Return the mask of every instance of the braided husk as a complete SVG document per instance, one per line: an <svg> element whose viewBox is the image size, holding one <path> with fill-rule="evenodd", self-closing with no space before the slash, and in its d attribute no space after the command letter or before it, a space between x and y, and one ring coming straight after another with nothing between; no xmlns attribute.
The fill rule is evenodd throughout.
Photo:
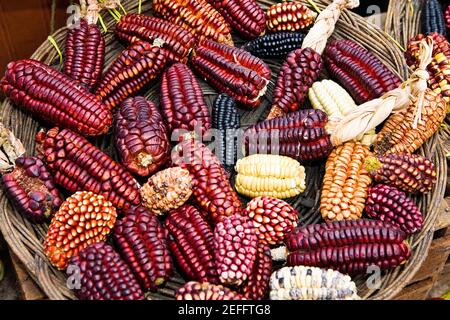
<svg viewBox="0 0 450 320"><path fill-rule="evenodd" d="M383 274L380 289L368 289L365 284L365 278L355 278L361 298L369 299L391 299L412 279L426 257L432 239L434 226L438 213L438 209L444 193L447 169L439 135L435 135L423 145L419 153L428 157L436 164L438 183L428 195L414 198L422 212L426 212L424 228L421 232L409 238L413 254L406 264ZM11 206L0 189L0 228L12 251L22 261L30 275L50 299L75 299L75 294L66 287L66 275L50 267L49 263L43 255L41 243L48 227L47 225L34 226L23 218ZM403 79L407 78L408 70L404 62L402 51L380 30L352 12L344 11L336 27L331 39L351 39L361 44L380 58L386 65ZM308 188L302 195L290 200L290 204L302 213L299 223L306 224L317 223L321 217L318 211L323 170L323 166L306 167ZM40 126L37 122L12 106L6 99L2 105L0 116L4 122L24 144L30 155L34 154L35 146L34 137ZM272 80L268 86L267 95L260 108L242 113L242 126L247 126L265 118L269 110L269 101L272 97L274 84ZM31 57L60 69L58 54L49 42L44 42ZM148 295L152 299L174 299L175 291L185 283L180 276L176 275L156 293ZM105 66L110 65L114 58L124 48L111 32L105 35L107 50ZM108 154L115 155L111 137L107 136L94 142ZM217 93L202 81L201 84L207 103L210 108ZM136 13L138 9L138 1L132 0L121 1L128 13ZM158 101L158 84L156 83L143 93L153 101ZM64 46L66 28L62 28L52 35L60 47ZM278 72L281 63L273 60L266 60L272 69L274 77ZM257 0L264 10L277 1L274 0ZM116 22L111 17L103 15L108 29L112 29ZM143 6L143 14L150 14L151 1L144 1ZM314 0L321 10L331 2L328 0ZM306 0L300 2L312 8ZM243 42L235 38L237 46Z"/></svg>

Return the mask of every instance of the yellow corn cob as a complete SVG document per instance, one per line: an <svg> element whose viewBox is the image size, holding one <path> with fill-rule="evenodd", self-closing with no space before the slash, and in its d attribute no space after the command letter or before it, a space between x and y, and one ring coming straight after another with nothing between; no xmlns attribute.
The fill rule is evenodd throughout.
<svg viewBox="0 0 450 320"><path fill-rule="evenodd" d="M237 176L235 186L238 193L250 197L268 196L281 199L296 196L305 190L305 170L298 161L288 157L268 154L255 154L239 160L236 165Z"/></svg>
<svg viewBox="0 0 450 320"><path fill-rule="evenodd" d="M322 216L326 221L358 219L362 214L368 194L368 188L371 182L371 177L364 164L367 157L371 155L369 147L359 142L350 141L335 148L330 155L326 163L326 167L321 198L320 209Z"/></svg>
<svg viewBox="0 0 450 320"><path fill-rule="evenodd" d="M327 80L318 81L314 83L308 92L309 99L314 109L319 109L327 113L330 119L341 119L357 106L353 99L347 91L334 81L326 79ZM360 141L366 145L370 145L375 139L376 135L374 129L363 135Z"/></svg>
<svg viewBox="0 0 450 320"><path fill-rule="evenodd" d="M292 267L284 267L274 272L271 277L270 282L270 300L356 300L360 299L357 293L357 289L355 284L348 275L341 274L340 272L329 269L327 270L315 267L297 266Z"/></svg>

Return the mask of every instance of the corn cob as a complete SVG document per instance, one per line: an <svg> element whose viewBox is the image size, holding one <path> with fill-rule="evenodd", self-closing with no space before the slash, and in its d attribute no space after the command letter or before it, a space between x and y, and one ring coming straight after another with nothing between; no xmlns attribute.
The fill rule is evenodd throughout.
<svg viewBox="0 0 450 320"><path fill-rule="evenodd" d="M80 251L92 244L106 240L116 221L117 213L112 203L106 200L103 196L85 191L76 193L67 199L61 206L51 221L44 243L44 252L54 266L61 270L65 270L69 264L69 259Z"/></svg>
<svg viewBox="0 0 450 320"><path fill-rule="evenodd" d="M207 0L224 18L230 25L236 31L244 38L251 39L255 38L265 32L266 22L266 14L255 0Z"/></svg>
<svg viewBox="0 0 450 320"><path fill-rule="evenodd" d="M161 17L170 22L180 26L187 30L197 38L197 43L199 43L206 39L210 39L222 43L233 45L233 42L230 34L231 30L229 24L225 21L224 17L217 12L212 5L209 4L207 0L153 0L152 7L154 14Z"/></svg>
<svg viewBox="0 0 450 320"><path fill-rule="evenodd" d="M55 182L70 192L83 191L90 191L102 195L118 209L139 205L139 195L138 184L131 175L120 165L85 139L77 134L67 129L52 128L46 133L42 131L37 135L36 140L39 145L38 150L40 156L46 163L50 171L53 175Z"/></svg>
<svg viewBox="0 0 450 320"><path fill-rule="evenodd" d="M193 202L203 211L208 213L208 218L212 223L216 223L220 221L225 217L241 212L241 204L237 195L231 186L226 174L218 159L210 149L203 144L193 139L184 141L176 146L175 151L172 155L173 164L189 171L193 179L194 186L193 189Z"/></svg>
<svg viewBox="0 0 450 320"><path fill-rule="evenodd" d="M284 116L263 121L247 129L244 134L244 145L246 154L262 153L265 154L277 154L293 158L303 163L311 163L328 157L333 147L331 143L330 136L326 129L328 118L326 114L321 110L307 109L291 113Z"/></svg>
<svg viewBox="0 0 450 320"><path fill-rule="evenodd" d="M12 172L3 175L2 180L7 195L18 211L33 222L40 223L48 220L63 202L62 198L54 183L53 179L48 170L40 159L33 157L18 157L15 162L16 166Z"/></svg>
<svg viewBox="0 0 450 320"><path fill-rule="evenodd" d="M331 80L322 80L322 81L314 83L308 92L309 99L314 109L318 109L326 112L329 117L333 119L341 119L357 106L350 95L337 83ZM371 145L375 138L376 137L375 130L371 130L366 134L361 137L360 141L364 144Z"/></svg>
<svg viewBox="0 0 450 320"><path fill-rule="evenodd" d="M80 276L80 288L75 290L78 297L82 300L144 300L144 295L127 264L122 260L117 252L110 246L104 243L97 243L88 247L72 258L70 264L73 268L68 271L68 275L72 277Z"/></svg>
<svg viewBox="0 0 450 320"><path fill-rule="evenodd" d="M326 221L354 219L360 218L365 205L368 193L368 188L371 182L371 178L365 167L365 160L371 155L369 147L357 142L351 141L335 148L327 160L326 164L321 197L320 209L322 216Z"/></svg>
<svg viewBox="0 0 450 320"><path fill-rule="evenodd" d="M299 3L287 1L286 2L278 3L271 6L267 11L267 26L268 30L272 32L287 31L299 31L304 30L314 23L317 13L311 10L307 7Z"/></svg>
<svg viewBox="0 0 450 320"><path fill-rule="evenodd" d="M267 296L269 285L269 280L271 275L272 267L272 259L270 254L270 250L268 246L259 244L257 251L256 258L254 263L252 272L250 274L246 283L242 287L239 291L244 297L250 300L263 300Z"/></svg>
<svg viewBox="0 0 450 320"><path fill-rule="evenodd" d="M284 239L292 230L296 228L298 221L298 212L290 205L284 201L276 198L266 197L259 197L251 200L247 205L244 214L250 218L255 228L260 243L270 245L282 244Z"/></svg>
<svg viewBox="0 0 450 320"><path fill-rule="evenodd" d="M100 30L96 24L90 24L84 19L80 19L78 26L68 29L66 37L65 50L65 56L63 69L65 74L71 78L86 86L88 90L95 88L99 81L101 76L104 62L105 48L105 42Z"/></svg>
<svg viewBox="0 0 450 320"><path fill-rule="evenodd" d="M228 288L221 285L217 285L206 282L201 283L199 282L192 281L187 283L182 287L177 290L176 295L176 300L203 300L201 301L209 300L246 300L243 296L236 292Z"/></svg>
<svg viewBox="0 0 450 320"><path fill-rule="evenodd" d="M89 93L76 82L65 75L36 60L20 60L8 64L5 76L0 83L0 87L4 94L11 99L13 103L20 105L38 119L50 124L68 128L86 136L99 136L107 133L112 123L112 115L108 108L97 99L94 95Z"/></svg>
<svg viewBox="0 0 450 320"><path fill-rule="evenodd" d="M357 289L355 284L348 275L341 274L340 272L329 269L327 270L314 267L298 266L292 267L284 267L276 271L271 275L270 282L270 300L358 300Z"/></svg>
<svg viewBox="0 0 450 320"><path fill-rule="evenodd" d="M214 237L213 232L203 214L190 205L186 205L170 212L165 222L166 227L169 233L168 245L180 270L187 279L216 284L220 282L214 260Z"/></svg>
<svg viewBox="0 0 450 320"><path fill-rule="evenodd" d="M185 64L177 63L168 68L163 74L160 92L161 109L162 113L168 124L169 130L173 136L178 130L189 131L194 131L203 136L211 127L211 116L199 83L190 69Z"/></svg>
<svg viewBox="0 0 450 320"><path fill-rule="evenodd" d="M430 137L438 130L445 117L447 107L445 101L440 94L436 93L427 88L422 106L421 120L417 123L417 129L413 126L419 99L414 99L408 108L401 112L393 114L386 120L382 129L378 134L374 145L374 149L377 155L383 155L392 153L396 153L400 154L406 152L411 153L418 149Z"/></svg>
<svg viewBox="0 0 450 320"><path fill-rule="evenodd" d="M273 104L267 119L272 119L297 110L301 108L307 96L309 87L319 78L323 68L323 64L321 56L311 48L297 49L289 53L280 70L273 93Z"/></svg>
<svg viewBox="0 0 450 320"><path fill-rule="evenodd" d="M446 33L449 34L450 32L450 5L448 5L446 9L444 14L445 16L444 15L446 29Z"/></svg>
<svg viewBox="0 0 450 320"><path fill-rule="evenodd" d="M387 222L395 226L409 235L419 231L422 229L424 219L419 209L412 200L407 197L405 193L392 186L380 184L369 188L369 196L367 200L366 208L367 216L371 218Z"/></svg>
<svg viewBox="0 0 450 320"><path fill-rule="evenodd" d="M358 44L350 40L334 40L327 45L324 55L326 65L331 77L338 81L350 92L357 103L360 104L379 97L389 91L397 88L401 83L400 78L392 72L373 54Z"/></svg>
<svg viewBox="0 0 450 320"><path fill-rule="evenodd" d="M255 229L247 217L238 214L224 218L222 222L219 222L214 230L214 234L215 262L221 283L227 285L240 287L249 277L252 273L257 254L258 241Z"/></svg>
<svg viewBox="0 0 450 320"><path fill-rule="evenodd" d="M172 260L169 250L166 237L166 232L156 217L143 207L139 207L129 211L123 219L118 221L114 229L113 237L119 253L130 268L143 289L154 291L168 279L172 274L173 270Z"/></svg>
<svg viewBox="0 0 450 320"><path fill-rule="evenodd" d="M406 236L404 232L388 223L375 220L360 219L356 220L339 221L310 225L298 228L287 237L286 244L290 252L287 257L287 265L292 266L301 265L328 268L353 275L366 273L369 266L378 266L382 271L403 264L410 256L410 249L404 240Z"/></svg>
<svg viewBox="0 0 450 320"><path fill-rule="evenodd" d="M425 0L422 8L421 17L421 29L423 34L428 34L432 32L436 32L443 35L446 35L446 28L443 9L441 5L438 0Z"/></svg>
<svg viewBox="0 0 450 320"><path fill-rule="evenodd" d="M140 190L142 202L142 204L150 210L154 215L161 215L171 210L179 208L189 199L192 194L193 181L188 171L179 167L173 167L157 172L156 174L149 178L148 182L144 184Z"/></svg>
<svg viewBox="0 0 450 320"><path fill-rule="evenodd" d="M213 106L212 117L212 127L217 130L217 134L221 135L216 138L216 154L226 170L232 172L237 160L237 147L238 143L235 139L241 126L240 117L235 100L225 94L220 94L216 99Z"/></svg>
<svg viewBox="0 0 450 320"><path fill-rule="evenodd" d="M118 38L129 43L144 41L151 43L158 38L163 40L165 44L164 46L168 52L168 60L171 62L179 62L186 63L191 50L194 48L196 40L194 36L188 31L181 27L159 18L146 16L141 14L129 14L122 16L115 28L115 33Z"/></svg>
<svg viewBox="0 0 450 320"><path fill-rule="evenodd" d="M265 93L269 82L271 78L271 72L269 68L263 61L244 50L233 47L208 40L204 40L196 49L190 61L195 72L208 82L220 92L225 93L243 105L255 108L259 106L261 102L260 99Z"/></svg>
<svg viewBox="0 0 450 320"><path fill-rule="evenodd" d="M250 53L255 56L262 59L283 59L293 50L301 48L305 34L300 33L296 32L278 32L276 33L268 34L257 38L246 43L242 48Z"/></svg>
<svg viewBox="0 0 450 320"><path fill-rule="evenodd" d="M104 76L96 90L96 94L111 110L119 105L127 98L133 95L158 76L166 64L168 53L165 49L161 48L161 39L156 39L153 45L147 42L134 42L128 48L122 52L105 72Z"/></svg>
<svg viewBox="0 0 450 320"><path fill-rule="evenodd" d="M392 153L385 156L371 157L367 158L365 167L371 175L374 181L396 187L408 193L414 193L418 192L426 194L431 191L436 182L436 175L437 175L434 164L428 158L415 154L396 154Z"/></svg>
<svg viewBox="0 0 450 320"><path fill-rule="evenodd" d="M125 100L117 110L115 114L114 139L121 162L130 172L140 176L147 176L153 173L167 161L170 155L170 144L166 126L164 124L156 106L151 102L142 97L136 97Z"/></svg>

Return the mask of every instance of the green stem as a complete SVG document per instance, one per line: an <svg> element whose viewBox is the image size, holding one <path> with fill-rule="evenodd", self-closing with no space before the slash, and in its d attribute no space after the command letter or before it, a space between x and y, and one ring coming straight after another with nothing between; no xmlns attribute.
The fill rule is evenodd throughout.
<svg viewBox="0 0 450 320"><path fill-rule="evenodd" d="M48 36L48 40L54 47L57 51L59 55L60 62L62 65L63 61L63 56L61 51L56 41L52 36Z"/></svg>
<svg viewBox="0 0 450 320"><path fill-rule="evenodd" d="M319 13L321 13L321 11L313 0L307 0L310 5Z"/></svg>
<svg viewBox="0 0 450 320"><path fill-rule="evenodd" d="M101 15L99 14L98 13L98 18L103 29L106 34L108 31L106 24L105 24L103 19Z"/></svg>
<svg viewBox="0 0 450 320"><path fill-rule="evenodd" d="M128 15L127 14L126 10L120 2L118 2L118 5L122 11L124 15Z"/></svg>
<svg viewBox="0 0 450 320"><path fill-rule="evenodd" d="M142 0L139 0L138 5L138 14L141 14L142 12Z"/></svg>

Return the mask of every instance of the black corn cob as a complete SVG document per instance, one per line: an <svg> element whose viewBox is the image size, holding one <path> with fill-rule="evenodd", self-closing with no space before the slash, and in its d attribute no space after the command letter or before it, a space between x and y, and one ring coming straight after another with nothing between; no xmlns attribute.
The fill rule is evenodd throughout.
<svg viewBox="0 0 450 320"><path fill-rule="evenodd" d="M212 113L213 128L217 130L216 134L220 135L220 137L216 137L216 154L223 165L228 171L232 171L237 159L237 143L236 139L240 125L240 115L236 107L236 103L234 99L225 94L220 94L215 100Z"/></svg>
<svg viewBox="0 0 450 320"><path fill-rule="evenodd" d="M425 0L423 5L421 19L421 28L422 32L426 35L432 32L436 32L445 36L446 34L446 26L444 16L443 8L438 0Z"/></svg>
<svg viewBox="0 0 450 320"><path fill-rule="evenodd" d="M303 41L305 37L305 34L297 32L278 32L276 33L271 33L257 38L246 43L242 48L257 57L265 59L283 59L292 51L296 49L301 48Z"/></svg>

